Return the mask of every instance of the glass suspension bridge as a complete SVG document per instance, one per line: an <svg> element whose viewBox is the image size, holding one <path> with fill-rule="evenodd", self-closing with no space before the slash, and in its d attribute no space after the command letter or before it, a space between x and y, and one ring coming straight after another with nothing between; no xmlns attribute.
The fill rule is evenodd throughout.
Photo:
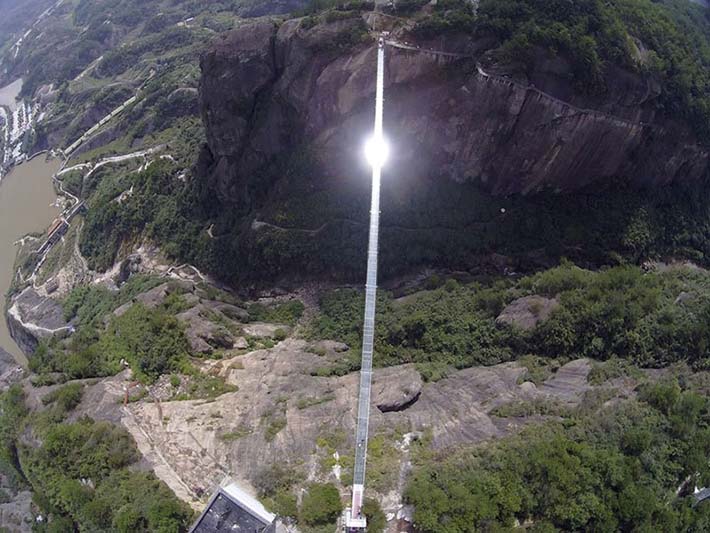
<svg viewBox="0 0 710 533"><path fill-rule="evenodd" d="M378 39L377 60L377 73L374 133L366 142L365 151L368 161L372 167L372 188L365 303L361 366L356 437L356 446L351 507L345 510L345 529L347 533L361 531L366 528L366 520L363 510L369 422L376 299L377 283L379 227L380 205L380 187L381 171L389 152L387 142L383 134L383 102L385 34Z"/></svg>

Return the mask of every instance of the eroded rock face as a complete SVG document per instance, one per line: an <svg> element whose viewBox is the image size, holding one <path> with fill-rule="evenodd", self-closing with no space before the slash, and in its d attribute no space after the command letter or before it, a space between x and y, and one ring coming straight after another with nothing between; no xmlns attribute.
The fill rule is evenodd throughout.
<svg viewBox="0 0 710 533"><path fill-rule="evenodd" d="M220 375L240 389L208 402L199 400L162 402L160 408L155 404L140 402L129 404L123 420L137 439L141 438L135 424L149 432L152 442L145 445L159 450L162 457L188 486L202 486L226 472L245 482L252 480L260 470L274 462L309 464L317 450L317 438L335 433L344 437L337 447L342 456L352 451L357 412L358 373L338 377L321 377L312 375L314 369L338 360L337 354L321 356L309 352L306 341L289 339L273 348L219 361L205 361L203 370L212 375ZM523 419L502 419L491 414L496 408L511 402L561 400L570 405L577 405L590 387L585 377L591 367L587 361L575 361L562 368L541 387L517 382L524 370L513 363L465 369L435 383L423 384L412 364L374 370L371 419L371 435L377 435L395 428L407 428L415 434L430 432L436 450L502 436L527 421ZM330 477L332 473L316 473L311 475ZM269 436L275 420L280 422Z"/></svg>
<svg viewBox="0 0 710 533"><path fill-rule="evenodd" d="M41 339L68 334L71 330L71 325L65 320L63 306L54 299L42 296L31 287L26 289L19 295L13 299L7 315L8 324L11 335L22 351L26 354L33 353Z"/></svg>
<svg viewBox="0 0 710 533"><path fill-rule="evenodd" d="M708 173L708 151L699 145L686 126L656 115L654 100L661 90L650 81L620 70L609 71L609 94L604 99L579 97L564 76L570 66L541 56L530 79L512 81L498 65L478 66L486 51L486 43L457 38L422 44L418 51L388 46L386 58L386 128L395 148L388 170L391 179L421 177L480 183L495 195L546 189L575 190L596 181L621 176L641 185L655 185L684 180L697 180ZM222 202L247 208L259 202L254 191L270 187L262 171L277 157L306 142L316 152L328 174L349 176L363 171L360 143L371 126L375 79L375 45L364 31L362 18L308 27L302 19L289 20L278 27L266 21L244 25L215 43L202 59L201 100L209 147L209 181ZM350 35L360 35L353 45L337 45ZM445 50L453 55L432 54L428 49Z"/></svg>

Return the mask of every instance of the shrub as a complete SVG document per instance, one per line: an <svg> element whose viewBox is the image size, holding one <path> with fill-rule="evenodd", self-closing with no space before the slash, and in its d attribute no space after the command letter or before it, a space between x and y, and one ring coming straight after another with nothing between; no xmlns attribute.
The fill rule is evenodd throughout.
<svg viewBox="0 0 710 533"><path fill-rule="evenodd" d="M366 533L382 533L385 529L387 522L386 517L379 504L374 498L366 498L363 505L363 513L367 519L367 526Z"/></svg>
<svg viewBox="0 0 710 533"><path fill-rule="evenodd" d="M274 496L277 492L290 490L297 482L301 481L301 475L295 470L279 463L275 463L258 471L254 480L254 487L258 490L261 497L267 497Z"/></svg>
<svg viewBox="0 0 710 533"><path fill-rule="evenodd" d="M262 322L278 323L290 325L294 325L301 317L305 309L304 304L298 300L292 300L287 302L268 305L257 303L250 305L248 309L250 320Z"/></svg>
<svg viewBox="0 0 710 533"><path fill-rule="evenodd" d="M287 424L287 419L283 416L270 416L266 418L267 422L265 431L264 436L267 442L273 441L278 433L285 428Z"/></svg>
<svg viewBox="0 0 710 533"><path fill-rule="evenodd" d="M610 380L626 376L631 376L638 379L643 378L643 373L631 363L622 359L616 357L603 362L594 364L587 377L589 383L593 385L600 385Z"/></svg>
<svg viewBox="0 0 710 533"><path fill-rule="evenodd" d="M703 520L701 513L689 510L693 496L667 499L667 495L683 482L687 473L700 464L700 472L708 472L707 457L699 462L687 459L707 446L702 441L708 434L707 421L701 421L701 415L691 417L694 425L676 433L671 418L632 400L591 417L582 418L569 425L553 423L525 429L520 435L484 446L475 447L437 459L429 457L414 473L405 492L405 500L415 506L415 522L423 533L446 531L460 533L481 529L496 531L510 528L516 519L525 516L533 522L546 524L542 531L612 531L632 529L642 523L654 531L693 531ZM681 446L690 455L674 453L675 446ZM701 410L708 407L707 398L698 403ZM615 482L608 481L612 471ZM654 466L645 469L642 464Z"/></svg>
<svg viewBox="0 0 710 533"><path fill-rule="evenodd" d="M84 385L80 383L72 383L61 387L43 397L41 402L45 405L54 404L54 413L61 418L78 406L82 399L84 391Z"/></svg>
<svg viewBox="0 0 710 533"><path fill-rule="evenodd" d="M284 490L280 490L272 497L272 508L278 516L292 518L298 518L298 505L296 496L290 491Z"/></svg>
<svg viewBox="0 0 710 533"><path fill-rule="evenodd" d="M342 505L339 492L333 484L311 483L303 498L299 512L300 521L310 526L314 526L335 523L342 512Z"/></svg>

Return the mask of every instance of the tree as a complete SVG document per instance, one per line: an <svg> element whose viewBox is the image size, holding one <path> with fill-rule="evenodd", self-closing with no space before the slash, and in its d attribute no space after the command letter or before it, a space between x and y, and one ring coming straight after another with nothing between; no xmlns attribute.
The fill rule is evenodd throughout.
<svg viewBox="0 0 710 533"><path fill-rule="evenodd" d="M306 524L312 526L334 523L343 511L339 493L336 487L330 483L326 484L312 483L302 501L300 512L300 520Z"/></svg>
<svg viewBox="0 0 710 533"><path fill-rule="evenodd" d="M382 533L387 525L386 517L379 504L377 501L371 498L366 498L363 507L363 512L367 519L367 533Z"/></svg>

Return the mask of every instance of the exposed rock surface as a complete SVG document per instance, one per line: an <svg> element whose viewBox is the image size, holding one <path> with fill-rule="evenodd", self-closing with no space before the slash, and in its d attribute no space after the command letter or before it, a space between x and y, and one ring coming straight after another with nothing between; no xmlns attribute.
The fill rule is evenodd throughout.
<svg viewBox="0 0 710 533"><path fill-rule="evenodd" d="M211 354L217 349L230 349L235 347L236 340L229 330L222 325L213 322L205 318L204 313L205 308L201 305L198 305L176 316L179 320L187 326L185 332L192 352L196 354Z"/></svg>
<svg viewBox="0 0 710 533"><path fill-rule="evenodd" d="M579 96L565 78L571 66L541 55L532 69L534 73L528 80L512 81L498 65L478 67L491 43L453 37L432 43L418 43L422 49L414 50L388 46L386 58L387 129L395 148L388 170L391 179L420 177L479 182L494 193L528 192L544 188L574 190L597 180L620 176L645 185L697 179L707 174L708 154L684 125L657 114L654 101L660 89L649 80L618 70L609 71L609 94L602 99ZM247 207L255 205L253 177L277 157L309 140L327 169L345 175L362 172L361 140L370 128L375 81L375 39L347 41L348 35L366 35L360 17L309 26L301 19L290 20L279 26L262 21L242 26L214 44L202 59L201 100L209 147L210 183L222 202ZM430 47L447 54L432 53Z"/></svg>
<svg viewBox="0 0 710 533"><path fill-rule="evenodd" d="M254 322L246 325L242 328L245 335L262 338L275 338L279 331L287 334L291 329L285 325Z"/></svg>
<svg viewBox="0 0 710 533"><path fill-rule="evenodd" d="M225 394L212 401L172 401L159 404L141 402L128 404L122 420L136 438L142 451L158 469L159 473L179 494L191 487L207 488L228 475L247 485L260 470L275 462L305 465L309 479L326 479L333 474L319 472L317 466L318 438L334 434L342 435L344 440L336 446L341 456L351 455L356 417L356 398L359 379L357 372L339 378L311 376L312 371L328 362L337 362L337 354L318 355L308 352L309 346L305 341L288 339L269 350L260 350L229 360L204 362L206 372L224 376L228 382L239 387L237 392ZM585 379L590 367L587 361L572 361L539 388L530 383L517 384L524 369L513 363L466 369L436 383L423 383L412 365L376 370L374 374L370 433L374 436L395 428L408 428L412 435L430 433L434 448L440 450L453 446L501 436L528 422L523 418L502 419L490 414L498 407L511 402L558 401L570 406L579 405L590 386ZM277 430L269 436L277 420ZM383 412L378 407L391 407Z"/></svg>
<svg viewBox="0 0 710 533"><path fill-rule="evenodd" d="M24 375L24 371L21 365L17 363L11 354L0 348L0 391L4 390L14 383L18 382Z"/></svg>
<svg viewBox="0 0 710 533"><path fill-rule="evenodd" d="M587 383L587 377L591 369L590 361L583 359L579 359L568 363L560 368L552 377L545 381L540 390L546 393L554 395L565 401L573 402L579 398L579 394L592 387Z"/></svg>
<svg viewBox="0 0 710 533"><path fill-rule="evenodd" d="M12 337L24 353L30 353L35 350L40 340L55 335L67 334L71 328L70 324L65 320L62 305L56 300L41 296L31 287L26 289L18 296L13 299L7 315L8 325Z"/></svg>
<svg viewBox="0 0 710 533"><path fill-rule="evenodd" d="M5 531L12 533L28 533L32 531L32 493L29 491L22 491L18 493L11 492L10 501L0 504L0 523ZM3 484L0 480L0 488Z"/></svg>
<svg viewBox="0 0 710 533"><path fill-rule="evenodd" d="M534 295L520 298L510 303L500 314L496 319L496 323L503 324L513 325L525 331L533 330L538 323L547 319L550 315L560 304L556 300Z"/></svg>
<svg viewBox="0 0 710 533"><path fill-rule="evenodd" d="M380 370L376 375L372 384L372 401L382 413L402 411L410 407L420 398L423 384L420 374L411 365Z"/></svg>

